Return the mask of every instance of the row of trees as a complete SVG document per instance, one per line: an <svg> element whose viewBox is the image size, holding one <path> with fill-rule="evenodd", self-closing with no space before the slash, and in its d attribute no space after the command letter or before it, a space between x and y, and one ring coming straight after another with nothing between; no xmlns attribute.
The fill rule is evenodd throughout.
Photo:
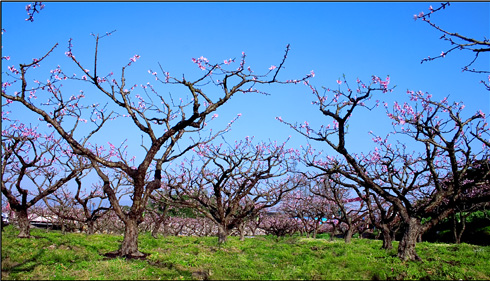
<svg viewBox="0 0 490 281"><path fill-rule="evenodd" d="M392 249L392 241L403 232L400 217L393 211L389 222L382 217L384 210L377 207L375 202L358 197L354 198L350 196L347 189L322 182L310 181L310 187L296 189L284 196L280 203L273 209L262 209L255 215L242 220L234 227L226 226L227 231L226 235L239 235L243 241L245 235L270 234L278 236L291 235L297 232L315 238L318 233L329 233L331 238L340 235L349 243L353 235L357 233L359 237L380 238L384 241L383 249ZM78 199L66 194L67 189L55 191L48 199L55 201L60 199L60 192L65 199L54 205L36 206L30 208L29 218L35 224L44 223L48 228L53 227L62 231L78 231L90 234L97 232L119 234L124 233L124 225L113 211L106 207L103 214L95 216L87 212L84 204L76 205ZM163 200L152 200L145 213L143 221L139 226L139 232L150 232L157 239L159 234L174 235L217 236L221 239L222 233L216 221L207 217L201 212L194 208L188 208L181 204L168 204ZM466 226L466 218L473 214L484 214L474 206L465 212L458 211L435 228L445 227L453 232L454 242L459 243ZM482 203L478 208L484 210L490 206ZM10 217L16 224L19 219L11 214ZM427 238L431 239L432 233L428 233ZM13 211L4 209L5 214ZM91 209L97 208L93 203ZM122 209L129 209L127 205ZM420 235L418 241L422 240Z"/></svg>
<svg viewBox="0 0 490 281"><path fill-rule="evenodd" d="M124 237L119 250L112 254L129 257L140 257L146 255L138 250L138 229L148 212L160 224L165 224L166 215L173 206L183 206L194 209L217 226L219 242L224 242L231 231L258 217L259 213L280 203L284 213L301 221L305 230L313 222L313 236L325 217L332 228L343 227L347 243L364 218L381 230L385 248L391 248L393 224L400 223L404 233L397 252L402 260L418 260L414 245L420 235L453 213L469 211L490 201L488 149L489 130L483 111L464 118L462 103L451 103L446 99L435 101L428 93L407 91L410 102L385 107L387 116L393 121L394 135L389 138L373 137L377 148L366 154L351 153L346 137L349 121L363 110L379 110L373 98L379 93L391 92L389 76L384 80L374 75L368 84L357 79L355 89L351 89L347 80L338 81L338 89L317 90L309 81L314 72L297 79L279 80L279 73L284 67L289 51L288 45L280 63L259 75L246 66L245 52L238 61L228 60L222 63L212 63L203 57L192 60L203 73L196 79L178 78L161 69L160 74L150 70L150 74L163 86L180 87L188 94L178 99L171 94L164 94L151 84L140 85L128 83L126 74L140 56L134 56L123 66L117 79L115 73L100 74L98 46L100 41L112 33L103 36L95 35L93 71L84 67L88 64L77 59L71 39L66 55L79 70L79 76L66 74L60 66L52 70L46 83L30 77L30 73L55 51L57 44L41 57L3 73L2 98L2 193L17 215L21 232L19 237L30 237L27 211L41 200L61 217L86 223L90 232L94 232L94 222L111 210L124 225ZM311 89L317 106L329 125L313 128L307 122L300 124L278 119L310 140L327 144L336 155L325 156L310 146L301 151L286 148L286 143L254 143L249 138L240 142L218 144L217 139L227 131L234 120L219 131L208 130L208 123L214 119L216 112L238 93L264 93L258 87L275 84L294 84L303 83ZM142 141L140 151L123 143L117 147L107 131L113 122L121 122L140 132ZM33 114L49 128L44 130L10 119L9 111L11 107ZM78 95L65 94L62 82L92 87L89 98L81 91ZM98 176L99 183L85 187L82 180L89 174ZM82 207L76 215L59 208L76 203ZM74 180L78 188L75 195L62 188ZM132 204L128 209L120 204L125 194L130 196ZM418 151L410 151L401 140L420 145ZM299 188L308 189L308 195L294 195ZM308 169L297 169L298 164L305 165ZM133 154L138 153L138 164Z"/></svg>

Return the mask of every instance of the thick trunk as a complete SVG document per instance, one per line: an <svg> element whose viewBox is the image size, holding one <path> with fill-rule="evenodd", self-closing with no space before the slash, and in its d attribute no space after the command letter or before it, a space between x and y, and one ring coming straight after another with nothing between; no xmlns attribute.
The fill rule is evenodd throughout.
<svg viewBox="0 0 490 281"><path fill-rule="evenodd" d="M31 237L30 232L30 223L28 218L27 209L21 209L20 211L16 211L16 216L20 232L18 236L18 238L29 238Z"/></svg>
<svg viewBox="0 0 490 281"><path fill-rule="evenodd" d="M353 235L354 233L354 228L351 226L349 226L348 230L347 230L344 238L345 242L346 243L350 243Z"/></svg>
<svg viewBox="0 0 490 281"><path fill-rule="evenodd" d="M142 253L138 250L138 235L139 233L137 219L133 218L135 219L130 219L126 220L125 225L124 239L123 240L120 249L116 253L117 255L130 258L134 258L145 257L147 254Z"/></svg>
<svg viewBox="0 0 490 281"><path fill-rule="evenodd" d="M399 244L398 251L398 257L404 261L408 260L415 261L415 260L420 261L421 259L417 254L415 250L416 242L417 244L417 239L421 233L422 226L419 219L414 218L410 218L409 222L405 226L405 230L402 238Z"/></svg>
<svg viewBox="0 0 490 281"><path fill-rule="evenodd" d="M222 244L226 242L228 234L226 226L220 225L218 225L218 244Z"/></svg>
<svg viewBox="0 0 490 281"><path fill-rule="evenodd" d="M392 243L392 237L389 229L387 225L383 225L381 230L383 239L383 244L382 248L388 250L392 249L393 248Z"/></svg>

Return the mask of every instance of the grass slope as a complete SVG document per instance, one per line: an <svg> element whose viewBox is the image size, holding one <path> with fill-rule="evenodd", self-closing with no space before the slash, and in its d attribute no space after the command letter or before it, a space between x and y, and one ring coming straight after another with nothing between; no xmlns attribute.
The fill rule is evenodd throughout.
<svg viewBox="0 0 490 281"><path fill-rule="evenodd" d="M123 236L98 234L94 235L71 233L62 236L61 232L32 229L33 239L16 239L17 230L10 225L2 233L2 280L72 280L115 279L119 280L210 279L330 279L465 279L490 279L490 246L478 246L467 244L454 245L450 244L419 243L416 250L425 262L401 262L396 256L396 250L386 251L380 249L382 241L353 239L352 244L345 244L343 240L313 239L301 237L287 237L277 239L271 236L250 238L240 242L237 237L229 237L229 241L219 248L216 237L161 237L155 240L148 234L141 234L139 242L140 250L151 254L147 260L105 259L102 254L118 249Z"/></svg>

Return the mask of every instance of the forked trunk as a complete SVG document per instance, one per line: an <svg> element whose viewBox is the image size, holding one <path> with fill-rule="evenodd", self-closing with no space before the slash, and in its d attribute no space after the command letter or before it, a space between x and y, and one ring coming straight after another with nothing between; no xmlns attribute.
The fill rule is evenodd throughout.
<svg viewBox="0 0 490 281"><path fill-rule="evenodd" d="M30 232L30 224L27 212L27 209L21 209L20 211L16 211L16 216L20 232L18 236L16 237L21 238L29 238L31 237Z"/></svg>
<svg viewBox="0 0 490 281"><path fill-rule="evenodd" d="M218 244L222 244L226 242L227 238L228 235L226 226L220 225L218 225Z"/></svg>
<svg viewBox="0 0 490 281"><path fill-rule="evenodd" d="M399 244L398 251L398 257L403 261L409 260L412 261L420 261L421 259L417 254L415 250L416 242L417 244L417 239L421 233L422 228L421 224L419 220L415 218L410 218L410 220L405 226L405 230L402 238Z"/></svg>
<svg viewBox="0 0 490 281"><path fill-rule="evenodd" d="M158 218L152 230L151 235L156 239L162 225L163 223L164 227L164 234L166 237L166 231L165 227L167 218L166 213L168 212L163 212L165 213L158 215L157 213L156 215Z"/></svg>
<svg viewBox="0 0 490 281"><path fill-rule="evenodd" d="M456 244L460 244L461 242L462 235L465 229L466 225L466 217L461 213L460 212L461 226L459 230L458 231L458 226L459 224L458 219L456 213L452 215L453 221L453 233L454 241Z"/></svg>

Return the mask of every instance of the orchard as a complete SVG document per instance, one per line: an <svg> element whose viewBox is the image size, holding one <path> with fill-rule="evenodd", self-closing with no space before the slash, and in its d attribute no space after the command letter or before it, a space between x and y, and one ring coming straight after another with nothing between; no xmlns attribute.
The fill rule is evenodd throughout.
<svg viewBox="0 0 490 281"><path fill-rule="evenodd" d="M477 4L363 3L359 5L388 11L371 19L378 24L396 23L423 34L427 44L400 47L402 52L425 54L417 59L393 51L369 57L371 37L353 40L369 49L351 53L355 61L347 58L324 59L327 55L318 45L342 53L342 47L328 45L308 30L323 31L317 26L309 26L308 22L324 20L311 9L347 7L343 12L361 13L349 3L263 3L266 10L281 6L286 14L297 9L302 30L285 32L296 25L281 18L280 35L263 36L265 26L249 22L226 23L198 10L207 8L205 3L188 4L202 30L214 26L210 33L185 33L174 13L185 11L183 3L66 4L33 2L25 5L24 18L19 19L19 3L2 3L2 14L9 13L2 26L2 224L12 224L21 239L38 239L30 233L35 221L62 233L110 234L122 237L117 250L100 253L106 257L149 260L155 255L141 250L140 239L148 233L155 239L213 236L220 248L228 243L229 236L239 236L242 243L260 237L302 237L351 244L359 239L382 240L382 251L395 251L399 261L423 261L416 248L419 242L475 243L467 233L477 227L488 230L490 219L490 132L487 120L490 108L488 56L490 41L462 21ZM77 25L80 19L69 19L69 13L92 6L111 13L110 20L80 26L67 37L61 25L53 34L40 35L40 31L58 24ZM134 7L134 15L123 16L139 18L148 11L147 24L137 23L140 32L112 14L127 10L126 5ZM222 11L234 11L239 5L258 13L254 3L223 3ZM19 20L33 44L24 44L27 38L17 37ZM460 25L448 24L448 18L460 8ZM166 19L159 23L152 13L161 8ZM427 9L412 16L408 6ZM386 32L382 37L395 41L398 35ZM395 18L395 13L407 14L408 21ZM70 10L67 15L53 16L60 9ZM438 51L432 48L444 48L440 55L426 56ZM359 33L346 25L345 32ZM484 225L474 226L477 216ZM360 58L372 63L372 71ZM450 234L436 236L442 229ZM433 75L437 71L448 79Z"/></svg>

